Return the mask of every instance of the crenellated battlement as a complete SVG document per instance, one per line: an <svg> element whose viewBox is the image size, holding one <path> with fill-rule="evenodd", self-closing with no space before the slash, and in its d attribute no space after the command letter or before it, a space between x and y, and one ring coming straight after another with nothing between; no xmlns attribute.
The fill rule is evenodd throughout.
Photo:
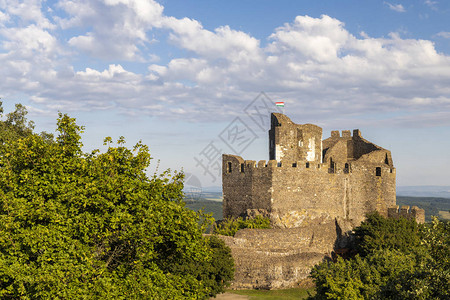
<svg viewBox="0 0 450 300"><path fill-rule="evenodd" d="M369 212L377 211L384 216L388 216L388 208L395 206L396 202L395 180L396 174L390 151L364 139L359 129L355 130L332 131L329 138L322 140L322 128L312 124L295 124L285 115L274 113L271 117L271 128L269 132L269 160L253 161L234 155L223 155L223 165L222 169L224 217L246 216L255 212L269 215L275 227L298 227L311 222L340 218L358 225ZM412 213L419 216L421 211L415 209Z"/></svg>
<svg viewBox="0 0 450 300"><path fill-rule="evenodd" d="M388 208L388 217L396 219L402 218L401 217L409 219L415 219L417 223L425 223L425 210L420 208L416 206L412 206L412 207L406 205L399 207L398 205L391 207Z"/></svg>
<svg viewBox="0 0 450 300"><path fill-rule="evenodd" d="M251 173L254 169L261 170L268 169L272 170L279 169L291 169L299 171L307 170L333 174L352 174L354 170L360 170L362 169L371 172L373 176L389 176L389 174L395 174L395 168L392 168L383 164L375 164L368 167L366 164L362 165L356 162L340 163L334 163L333 167L332 169L328 163L314 163L301 161L291 162L279 162L275 160L261 160L257 162L253 160L244 160L242 157L233 155L224 155L223 160L224 172L225 176L230 176L231 174L242 173Z"/></svg>
<svg viewBox="0 0 450 300"><path fill-rule="evenodd" d="M342 130L342 136L339 130L332 130L331 133L331 137L332 139L341 138L355 138L362 137L361 133L359 129L354 129L353 132L353 137L350 130Z"/></svg>

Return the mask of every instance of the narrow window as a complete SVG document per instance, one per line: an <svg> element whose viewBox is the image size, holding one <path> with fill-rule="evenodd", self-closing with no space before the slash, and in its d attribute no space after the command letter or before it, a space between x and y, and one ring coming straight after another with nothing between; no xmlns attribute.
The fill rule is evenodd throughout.
<svg viewBox="0 0 450 300"><path fill-rule="evenodd" d="M344 173L347 173L348 175L349 171L349 165L350 164L346 163L344 169Z"/></svg>
<svg viewBox="0 0 450 300"><path fill-rule="evenodd" d="M381 167L376 167L376 176L381 176Z"/></svg>
<svg viewBox="0 0 450 300"><path fill-rule="evenodd" d="M230 162L228 162L228 173L231 173L232 171L232 163Z"/></svg>
<svg viewBox="0 0 450 300"><path fill-rule="evenodd" d="M331 157L330 160L330 164L329 173L335 173L335 164L332 159Z"/></svg>
<svg viewBox="0 0 450 300"><path fill-rule="evenodd" d="M240 164L242 165L240 166L241 168L240 167L241 172L244 172L244 164Z"/></svg>
<svg viewBox="0 0 450 300"><path fill-rule="evenodd" d="M310 168L310 163L308 162L306 162L306 168Z"/></svg>

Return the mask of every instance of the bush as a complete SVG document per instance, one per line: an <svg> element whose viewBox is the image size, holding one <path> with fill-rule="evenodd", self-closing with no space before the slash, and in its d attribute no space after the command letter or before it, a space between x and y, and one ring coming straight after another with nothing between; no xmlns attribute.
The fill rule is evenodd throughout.
<svg viewBox="0 0 450 300"><path fill-rule="evenodd" d="M376 212L367 215L366 220L361 223L354 231L355 250L362 256L364 257L377 250L385 249L394 250L398 250L404 253L408 253L412 251L421 244L421 240L419 226L414 219L399 218L401 219L385 218Z"/></svg>
<svg viewBox="0 0 450 300"><path fill-rule="evenodd" d="M213 233L223 235L230 236L234 236L237 231L241 229L249 228L254 229L258 228L261 229L266 229L270 228L270 218L265 218L261 216L257 216L254 218L244 220L242 217L236 218L230 218L222 220L214 225L213 229Z"/></svg>

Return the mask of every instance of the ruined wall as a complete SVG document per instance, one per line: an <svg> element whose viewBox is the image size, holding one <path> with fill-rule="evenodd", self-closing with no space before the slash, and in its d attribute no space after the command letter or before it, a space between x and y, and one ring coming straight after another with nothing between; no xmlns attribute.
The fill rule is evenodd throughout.
<svg viewBox="0 0 450 300"><path fill-rule="evenodd" d="M269 131L269 158L278 162L287 162L304 161L320 163L322 159L322 128L312 124L295 124L286 116L282 114L274 113L271 116L271 128Z"/></svg>
<svg viewBox="0 0 450 300"><path fill-rule="evenodd" d="M399 205L396 205L391 207L388 210L388 216L391 218L398 219L401 217L411 219L415 219L417 223L421 224L425 223L425 211L416 206L412 206L410 210L410 206L403 206L399 209Z"/></svg>
<svg viewBox="0 0 450 300"><path fill-rule="evenodd" d="M231 249L235 264L235 279L231 285L231 289L266 289L294 287L300 281L307 278L312 267L326 258L330 257L335 245L346 238L340 233L352 229L344 222L332 220L323 224L313 225L306 228L274 229L245 229L238 231L234 237L220 236Z"/></svg>

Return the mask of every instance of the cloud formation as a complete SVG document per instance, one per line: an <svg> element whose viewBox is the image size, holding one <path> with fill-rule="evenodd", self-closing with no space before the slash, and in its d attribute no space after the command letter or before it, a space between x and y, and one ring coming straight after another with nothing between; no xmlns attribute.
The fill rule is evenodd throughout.
<svg viewBox="0 0 450 300"><path fill-rule="evenodd" d="M429 7L434 10L437 10L437 6L438 2L436 1L429 0L425 0L424 3Z"/></svg>
<svg viewBox="0 0 450 300"><path fill-rule="evenodd" d="M226 25L210 30L205 29L199 21L187 18L180 19L165 15L162 5L154 1L126 0L60 1L50 8L42 1L28 1L29 10L23 8L18 1L0 1L0 69L2 98L19 93L30 97L34 111L106 110L113 109L128 114L145 114L167 118L210 121L224 119L239 112L261 91L285 101L287 106L306 115L332 118L336 114L349 117L378 112L407 112L428 122L433 111L450 110L450 56L436 52L433 42L426 40L402 38L393 32L387 37L371 37L364 33L359 36L352 35L341 21L326 15L317 18L300 16L278 28L263 42L247 33L233 29ZM154 58L161 55L154 46L166 43L179 50L181 55L156 64ZM405 9L400 5L393 5L385 2L399 11Z"/></svg>
<svg viewBox="0 0 450 300"><path fill-rule="evenodd" d="M390 9L397 12L406 12L406 11L402 4L392 4L388 2L384 2L384 4L386 4L389 8Z"/></svg>
<svg viewBox="0 0 450 300"><path fill-rule="evenodd" d="M446 32L442 31L438 33L435 35L443 38L450 39L450 32Z"/></svg>

